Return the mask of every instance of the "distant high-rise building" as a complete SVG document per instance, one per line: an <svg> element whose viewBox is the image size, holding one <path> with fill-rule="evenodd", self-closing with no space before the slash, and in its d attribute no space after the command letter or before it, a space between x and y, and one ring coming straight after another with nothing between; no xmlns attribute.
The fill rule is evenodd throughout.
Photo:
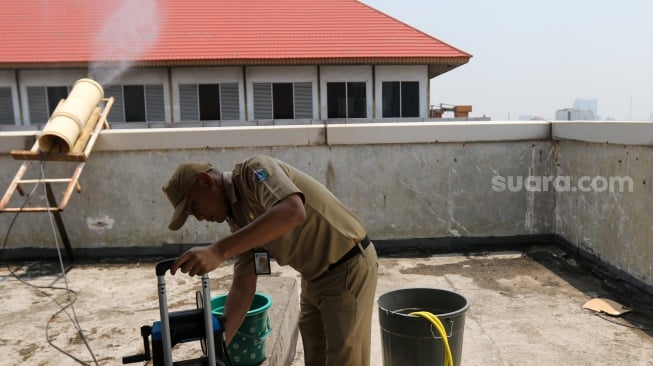
<svg viewBox="0 0 653 366"><path fill-rule="evenodd" d="M556 120L564 120L568 121L579 120L595 120L595 116L592 110L582 110L574 108L567 108L556 111Z"/></svg>
<svg viewBox="0 0 653 366"><path fill-rule="evenodd" d="M593 98L585 99L578 98L574 100L573 107L574 109L584 111L582 110L588 111L592 111L594 118L592 119L597 119L598 117L598 103L596 98Z"/></svg>

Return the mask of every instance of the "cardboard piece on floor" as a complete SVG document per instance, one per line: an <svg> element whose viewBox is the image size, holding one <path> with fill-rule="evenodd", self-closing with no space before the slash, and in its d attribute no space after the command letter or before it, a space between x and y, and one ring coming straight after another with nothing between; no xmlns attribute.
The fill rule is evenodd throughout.
<svg viewBox="0 0 653 366"><path fill-rule="evenodd" d="M627 307L612 300L603 298L596 298L588 301L583 305L583 308L591 310L598 312L602 312L614 316L620 316L631 311L631 309Z"/></svg>

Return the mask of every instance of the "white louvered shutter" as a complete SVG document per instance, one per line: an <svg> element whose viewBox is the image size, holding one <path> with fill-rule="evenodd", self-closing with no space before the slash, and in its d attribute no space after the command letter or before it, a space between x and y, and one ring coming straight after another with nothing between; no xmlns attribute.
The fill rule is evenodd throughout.
<svg viewBox="0 0 653 366"><path fill-rule="evenodd" d="M300 82L298 83L294 83L294 93L295 119L309 119L313 118L312 88L312 82Z"/></svg>
<svg viewBox="0 0 653 366"><path fill-rule="evenodd" d="M272 83L253 83L254 103L254 119L273 119L272 102Z"/></svg>
<svg viewBox="0 0 653 366"><path fill-rule="evenodd" d="M122 85L112 85L104 88L105 97L114 97L114 102L110 112L107 117L107 122L125 122L124 111L124 107L123 92Z"/></svg>
<svg viewBox="0 0 653 366"><path fill-rule="evenodd" d="M149 122L165 122L165 105L164 98L163 85L145 85L146 120Z"/></svg>
<svg viewBox="0 0 653 366"><path fill-rule="evenodd" d="M239 108L238 83L224 83L220 85L220 108L221 106L220 116L222 120L240 120Z"/></svg>
<svg viewBox="0 0 653 366"><path fill-rule="evenodd" d="M179 84L180 108L180 117L181 121L199 121L199 109L198 84Z"/></svg>
<svg viewBox="0 0 653 366"><path fill-rule="evenodd" d="M46 96L46 87L27 87L28 106L30 121L31 125L32 124L46 123L49 118L48 112L48 108Z"/></svg>

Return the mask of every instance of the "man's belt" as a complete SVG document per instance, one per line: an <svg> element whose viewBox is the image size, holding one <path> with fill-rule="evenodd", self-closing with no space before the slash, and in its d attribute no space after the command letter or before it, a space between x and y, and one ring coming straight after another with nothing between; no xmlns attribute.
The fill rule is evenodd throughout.
<svg viewBox="0 0 653 366"><path fill-rule="evenodd" d="M336 262L328 266L327 272L334 270L337 266L358 255L361 254L361 250L359 248L358 244L352 248ZM370 244L370 240L368 236L366 236L359 242L363 250L367 248Z"/></svg>

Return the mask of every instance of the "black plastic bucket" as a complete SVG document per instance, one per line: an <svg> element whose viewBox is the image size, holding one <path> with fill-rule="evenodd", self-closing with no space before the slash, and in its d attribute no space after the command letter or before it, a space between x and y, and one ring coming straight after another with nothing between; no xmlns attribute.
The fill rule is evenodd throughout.
<svg viewBox="0 0 653 366"><path fill-rule="evenodd" d="M437 316L444 326L455 366L461 366L461 360L465 315L470 304L464 296L447 290L424 288L412 288L392 291L381 295L378 300L379 316L381 331L384 366L402 366L406 365L417 366L445 366L445 346L442 338L429 321L424 318L408 314L417 311L427 311Z"/></svg>

